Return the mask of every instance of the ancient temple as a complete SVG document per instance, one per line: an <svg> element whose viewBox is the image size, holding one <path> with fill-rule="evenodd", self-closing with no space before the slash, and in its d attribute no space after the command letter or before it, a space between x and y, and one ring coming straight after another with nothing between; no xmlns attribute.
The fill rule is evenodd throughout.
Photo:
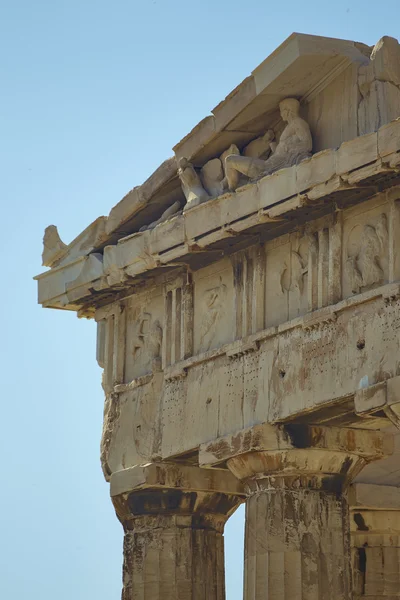
<svg viewBox="0 0 400 600"><path fill-rule="evenodd" d="M398 458L400 412L400 45L386 36L373 47L349 41L293 33L174 148L174 154L148 178L68 244L63 244L54 225L45 229L43 263L50 269L38 276L39 302L45 307L69 310L97 322L97 360L102 369L105 400L101 461L116 513L125 531L122 600L224 600L224 524L240 504L246 502L244 600L334 600L399 598L400 594L400 470Z"/></svg>

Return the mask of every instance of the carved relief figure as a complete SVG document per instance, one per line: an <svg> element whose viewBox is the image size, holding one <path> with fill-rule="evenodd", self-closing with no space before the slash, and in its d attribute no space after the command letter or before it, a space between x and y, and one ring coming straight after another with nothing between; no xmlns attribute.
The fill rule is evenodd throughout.
<svg viewBox="0 0 400 600"><path fill-rule="evenodd" d="M364 225L362 236L358 252L347 258L346 265L346 269L347 275L351 284L352 293L358 293L363 289L384 281L384 270L382 267L382 258L387 247L388 238L387 219L386 214L382 213L374 227L368 224Z"/></svg>
<svg viewBox="0 0 400 600"><path fill-rule="evenodd" d="M298 289L299 293L302 294L304 290L304 278L308 271L308 256L304 256L298 251L291 250L291 260L290 271L286 261L283 265L280 276L281 294Z"/></svg>
<svg viewBox="0 0 400 600"><path fill-rule="evenodd" d="M142 312L132 326L131 349L135 360L140 360L140 354L145 361L151 359L152 371L161 370L161 365L162 343L163 331L162 327L158 319L152 320L152 315L147 312Z"/></svg>
<svg viewBox="0 0 400 600"><path fill-rule="evenodd" d="M272 155L266 160L252 156L227 156L225 160L227 180L230 190L235 190L238 185L237 173L241 173L251 179L270 174L280 169L292 166L311 155L312 147L312 138L308 124L299 116L300 106L299 101L291 97L282 101L279 105L282 119L287 123L278 143L273 141L272 132L266 133Z"/></svg>
<svg viewBox="0 0 400 600"><path fill-rule="evenodd" d="M304 290L304 280L305 276L308 272L308 257L301 256L300 252L292 251L291 255L292 261L291 266L291 270L292 280L291 289L294 290L298 289L300 294L302 294Z"/></svg>
<svg viewBox="0 0 400 600"><path fill-rule="evenodd" d="M149 334L151 317L150 313L144 312L138 318L134 324L133 328L132 339L132 352L135 357L144 347L146 338Z"/></svg>
<svg viewBox="0 0 400 600"><path fill-rule="evenodd" d="M149 351L152 361L152 371L161 370L161 361L162 345L163 331L159 320L155 320L152 325L149 335L148 343Z"/></svg>
<svg viewBox="0 0 400 600"><path fill-rule="evenodd" d="M210 348L215 335L215 328L224 308L225 300L227 292L227 286L220 281L220 285L205 291L203 299L203 316L201 328L200 346L207 350Z"/></svg>

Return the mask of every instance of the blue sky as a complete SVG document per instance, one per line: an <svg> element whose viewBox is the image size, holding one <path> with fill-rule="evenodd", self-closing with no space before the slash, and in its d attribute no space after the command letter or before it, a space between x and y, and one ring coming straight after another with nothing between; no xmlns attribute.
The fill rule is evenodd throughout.
<svg viewBox="0 0 400 600"><path fill-rule="evenodd" d="M88 0L4 0L0 8L1 91L0 132L0 174L2 221L1 251L2 262L2 433L0 441L3 474L0 501L0 597L9 600L39 599L44 600L109 600L121 597L122 529L114 515L98 461L103 405L100 371L95 362L95 323L79 320L71 313L41 309L36 303L36 284L31 278L41 271L42 232L49 223L57 224L63 240L69 242L97 216L107 214L129 189L145 180L161 162L172 154L171 148L293 31L352 39L372 45L383 35L400 36L398 0L388 0L380 4L350 0L331 3L221 0L194 2L179 0L117 0L111 2ZM243 510L238 511L227 526L227 600L241 600L242 540Z"/></svg>

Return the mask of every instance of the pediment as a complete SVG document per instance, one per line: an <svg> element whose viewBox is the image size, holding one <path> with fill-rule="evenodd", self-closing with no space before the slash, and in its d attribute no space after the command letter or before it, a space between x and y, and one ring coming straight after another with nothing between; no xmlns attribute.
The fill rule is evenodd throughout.
<svg viewBox="0 0 400 600"><path fill-rule="evenodd" d="M102 218L100 229L97 220L62 250L62 263L67 264L79 257L95 252L103 252L104 248L159 221L165 211L175 204L182 210L186 201L177 169L180 159L189 160L198 171L210 160L219 158L233 143L241 153L248 143L272 129L278 142L285 125L280 116L279 103L286 98L296 98L300 103L300 115L309 125L313 141L312 154L337 148L343 143L372 132L400 116L400 47L396 39L385 37L373 48L358 42L293 33L244 80L181 140L174 147L174 156L163 162L143 184L135 187Z"/></svg>
<svg viewBox="0 0 400 600"><path fill-rule="evenodd" d="M212 111L212 116L207 117L202 121L173 148L177 158L185 157L200 166L204 162L233 143L239 146L244 144L270 127L274 127L279 121L278 103L286 97L293 97L305 104L323 90L351 64L360 65L369 63L368 53L372 50L366 46L354 42L294 33L286 40L219 104Z"/></svg>

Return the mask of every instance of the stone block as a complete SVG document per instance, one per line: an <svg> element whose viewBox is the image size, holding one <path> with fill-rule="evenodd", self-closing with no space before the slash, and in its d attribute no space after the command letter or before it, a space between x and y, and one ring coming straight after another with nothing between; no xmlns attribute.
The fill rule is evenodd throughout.
<svg viewBox="0 0 400 600"><path fill-rule="evenodd" d="M329 450L336 452L355 453L359 456L367 458L383 457L391 454L393 450L393 439L390 435L386 436L380 432L364 431L360 429L350 430L339 428L290 423L284 425L276 426L265 423L216 439L212 442L201 444L199 454L199 466L208 467L218 465L231 458L255 452L272 452L303 448L322 450Z"/></svg>
<svg viewBox="0 0 400 600"><path fill-rule="evenodd" d="M381 81L390 82L400 87L400 46L398 41L394 38L388 36L384 36L376 44L371 55L371 61L373 65L375 78Z"/></svg>
<svg viewBox="0 0 400 600"><path fill-rule="evenodd" d="M336 171L338 175L341 175L365 165L378 159L378 146L377 133L371 133L343 143L340 147L337 153L337 162Z"/></svg>
<svg viewBox="0 0 400 600"><path fill-rule="evenodd" d="M182 157L190 160L213 138L216 132L215 117L213 116L208 116L198 123L189 134L184 137L179 143L175 145L173 149L175 153L176 159L178 162Z"/></svg>
<svg viewBox="0 0 400 600"><path fill-rule="evenodd" d="M215 117L215 126L217 131L218 131L227 126L241 111L245 109L248 104L256 97L256 90L254 78L253 76L249 76L242 82L220 103L211 111Z"/></svg>
<svg viewBox="0 0 400 600"><path fill-rule="evenodd" d="M155 255L164 252L185 242L185 220L183 215L179 215L163 223L160 224L150 232L149 243L150 252Z"/></svg>
<svg viewBox="0 0 400 600"><path fill-rule="evenodd" d="M386 404L386 386L385 381L356 391L354 398L355 412L360 415L372 413L382 409Z"/></svg>
<svg viewBox="0 0 400 600"><path fill-rule="evenodd" d="M146 203L161 189L163 185L177 175L177 166L175 157L170 157L161 164L140 187L140 195Z"/></svg>
<svg viewBox="0 0 400 600"><path fill-rule="evenodd" d="M185 231L187 240L193 240L197 237L221 226L222 225L221 214L221 206L220 199L218 198L206 202L185 212L184 213Z"/></svg>
<svg viewBox="0 0 400 600"><path fill-rule="evenodd" d="M359 134L362 135L372 132L377 131L380 127L394 119L400 114L400 90L398 86L386 81L373 81L366 97L361 100L358 109Z"/></svg>
<svg viewBox="0 0 400 600"><path fill-rule="evenodd" d="M301 162L300 164L296 166L296 190L300 193L309 189L318 184L324 183L332 178L336 172L336 152L332 149L328 149L317 153L310 158Z"/></svg>
<svg viewBox="0 0 400 600"><path fill-rule="evenodd" d="M391 406L400 403L400 376L396 376L387 380L386 384L387 386L387 402L388 406Z"/></svg>
<svg viewBox="0 0 400 600"><path fill-rule="evenodd" d="M259 199L259 190L257 185L253 184L249 184L249 185L238 188L235 193L229 193L219 198L220 209L221 213L221 222L225 225L236 221L243 218L248 215L258 211Z"/></svg>
<svg viewBox="0 0 400 600"><path fill-rule="evenodd" d="M383 510L400 510L400 487L389 486L364 483L354 483L349 490L349 505L353 510L359 508Z"/></svg>
<svg viewBox="0 0 400 600"><path fill-rule="evenodd" d="M271 206L276 203L296 195L296 167L290 167L277 171L277 172L263 178L258 181L259 195L260 201L259 208L265 208Z"/></svg>
<svg viewBox="0 0 400 600"><path fill-rule="evenodd" d="M95 253L89 255L85 257L82 263L82 267L80 272L78 276L73 280L66 283L66 289L67 295L73 289L89 283L93 282L103 276L104 273L103 268L103 255Z"/></svg>
<svg viewBox="0 0 400 600"><path fill-rule="evenodd" d="M109 214L106 225L106 234L109 235L135 216L141 210L145 207L150 200L162 186L175 176L177 170L175 158L171 157L163 162L142 185L134 188L116 205L112 208Z"/></svg>
<svg viewBox="0 0 400 600"><path fill-rule="evenodd" d="M131 217L145 206L146 202L140 195L140 187L135 187L119 202L112 208L109 214L106 225L106 233L109 235L131 218Z"/></svg>
<svg viewBox="0 0 400 600"><path fill-rule="evenodd" d="M399 118L381 127L378 132L378 151L380 157L384 157L393 153L400 151L400 118Z"/></svg>
<svg viewBox="0 0 400 600"><path fill-rule="evenodd" d="M113 473L110 482L111 486L110 491L112 497L135 490L146 489L174 489L204 492L218 492L230 494L244 495L243 485L228 471L210 471L191 466L160 462L143 465L139 465Z"/></svg>
<svg viewBox="0 0 400 600"><path fill-rule="evenodd" d="M42 304L51 302L58 306L66 306L68 303L68 299L66 295L66 284L71 281L75 280L79 275L83 267L85 261L85 257L81 257L61 267L54 268L44 273L36 278L38 281L38 302Z"/></svg>
<svg viewBox="0 0 400 600"><path fill-rule="evenodd" d="M107 237L106 229L107 219L106 217L100 217L92 223L76 238L69 244L64 255L59 264L61 266L78 258L87 255L100 246L106 241Z"/></svg>

